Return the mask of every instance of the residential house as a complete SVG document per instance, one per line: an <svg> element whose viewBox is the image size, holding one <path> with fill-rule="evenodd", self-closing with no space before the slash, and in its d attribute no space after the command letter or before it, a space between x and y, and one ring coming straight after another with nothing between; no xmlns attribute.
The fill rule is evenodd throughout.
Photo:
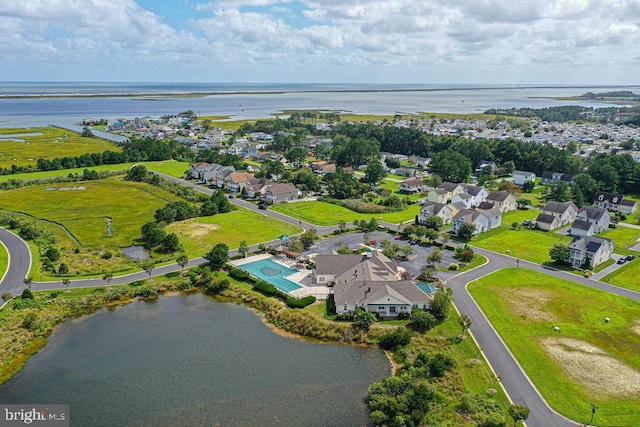
<svg viewBox="0 0 640 427"><path fill-rule="evenodd" d="M517 208L516 200L513 195L504 190L499 191L493 191L489 193L485 199L485 202L493 203L493 207L499 209L502 213L518 209Z"/></svg>
<svg viewBox="0 0 640 427"><path fill-rule="evenodd" d="M482 211L470 209L463 209L456 213L452 220L453 228L453 233L457 235L462 224L466 223L473 224L476 229L474 235L488 231L492 229L497 228L501 225L502 213L499 209L493 208L486 211Z"/></svg>
<svg viewBox="0 0 640 427"><path fill-rule="evenodd" d="M328 173L332 173L336 172L336 164L329 163L325 161L317 161L311 163L311 168L313 172L320 175L324 175Z"/></svg>
<svg viewBox="0 0 640 427"><path fill-rule="evenodd" d="M428 158L417 156L415 159L415 164L417 167L421 167L425 168L429 165L430 161L430 158Z"/></svg>
<svg viewBox="0 0 640 427"><path fill-rule="evenodd" d="M204 173L212 166L208 163L204 162L200 162L198 163L190 164L189 169L189 176L194 179L196 179L202 181L204 176Z"/></svg>
<svg viewBox="0 0 640 427"><path fill-rule="evenodd" d="M266 192L269 187L274 184L274 182L264 177L262 178L258 178L250 180L246 188L247 190L246 195L250 198L257 198L263 196Z"/></svg>
<svg viewBox="0 0 640 427"><path fill-rule="evenodd" d="M536 177L535 173L531 172L524 171L518 170L514 170L513 175L514 181L513 179L514 184L521 186L526 182L530 181L534 181L535 182Z"/></svg>
<svg viewBox="0 0 640 427"><path fill-rule="evenodd" d="M573 175L569 174L554 172L548 171L544 171L541 177L541 184L548 185L552 185L559 181L565 181L568 185L573 179Z"/></svg>
<svg viewBox="0 0 640 427"><path fill-rule="evenodd" d="M601 233L609 228L610 220L610 214L605 208L593 207L586 206L581 208L578 212L576 216L576 221L582 221L592 223L594 227L593 233Z"/></svg>
<svg viewBox="0 0 640 427"><path fill-rule="evenodd" d="M211 164L209 169L205 171L202 177L203 181L218 188L223 188L225 180L231 173L235 172L235 168L232 166L224 166L217 164Z"/></svg>
<svg viewBox="0 0 640 427"><path fill-rule="evenodd" d="M634 213L638 210L638 204L635 200L625 199L620 203L620 211L626 214L626 215L630 215Z"/></svg>
<svg viewBox="0 0 640 427"><path fill-rule="evenodd" d="M592 236L595 232L595 225L591 222L576 219L572 225L569 234L573 236Z"/></svg>
<svg viewBox="0 0 640 427"><path fill-rule="evenodd" d="M249 187L251 181L256 178L252 174L245 172L233 172L227 176L224 181L224 184L227 189L232 192L238 193L242 191L242 189Z"/></svg>
<svg viewBox="0 0 640 427"><path fill-rule="evenodd" d="M316 267L312 276L313 282L319 284L333 284L334 290L334 299L337 314L355 313L357 308L361 308L369 312L377 313L382 317L394 317L401 313L410 313L413 308L428 308L432 300L431 296L423 291L410 281L400 280L396 263L377 251L359 255L317 255L316 260Z"/></svg>
<svg viewBox="0 0 640 427"><path fill-rule="evenodd" d="M594 236L575 236L569 245L570 253L568 261L574 268L585 266L588 268L594 268L608 260L613 252L614 244L612 240Z"/></svg>
<svg viewBox="0 0 640 427"><path fill-rule="evenodd" d="M604 192L597 193L594 201L594 205L611 211L616 211L620 210L620 205L624 200L625 196L622 194Z"/></svg>
<svg viewBox="0 0 640 427"><path fill-rule="evenodd" d="M541 215L546 215L555 217L557 220L556 228L565 226L574 221L578 210L577 206L572 201L562 202L550 201L545 206ZM539 224L538 227L542 229L546 229Z"/></svg>
<svg viewBox="0 0 640 427"><path fill-rule="evenodd" d="M441 188L436 188L436 189L429 191L427 196L427 200L433 202L441 203L442 204L446 204L448 201L448 193L445 189Z"/></svg>
<svg viewBox="0 0 640 427"><path fill-rule="evenodd" d="M559 224L558 217L550 214L540 213L536 219L536 224L538 228L542 230L549 231L558 228Z"/></svg>
<svg viewBox="0 0 640 427"><path fill-rule="evenodd" d="M472 198L471 206L477 206L485 200L488 194L488 192L484 186L478 186L470 184L466 184L468 185L464 185L464 192L468 193Z"/></svg>
<svg viewBox="0 0 640 427"><path fill-rule="evenodd" d="M409 168L405 168L401 167L394 170L394 174L399 175L405 177L416 177L417 175L417 170L415 169Z"/></svg>
<svg viewBox="0 0 640 427"><path fill-rule="evenodd" d="M271 204L277 204L297 200L299 197L300 191L291 183L276 183L267 188L264 198L267 202Z"/></svg>
<svg viewBox="0 0 640 427"><path fill-rule="evenodd" d="M451 198L451 202L452 204L461 203L464 208L471 208L473 204L473 199L471 195L466 192L462 192L455 195Z"/></svg>
<svg viewBox="0 0 640 427"><path fill-rule="evenodd" d="M426 201L422 207L419 215L418 220L421 224L425 223L426 219L432 216L437 216L443 219L443 224L448 224L451 222L453 215L453 211L450 205L431 201Z"/></svg>
<svg viewBox="0 0 640 427"><path fill-rule="evenodd" d="M495 175L498 169L496 163L492 161L482 160L481 160L477 166L475 170L475 172L476 176L480 176L484 174L488 170L490 170L490 174Z"/></svg>
<svg viewBox="0 0 640 427"><path fill-rule="evenodd" d="M441 188L447 191L447 199L449 200L455 195L460 193L464 191L465 184L460 183L444 182L438 187Z"/></svg>
<svg viewBox="0 0 640 427"><path fill-rule="evenodd" d="M411 179L407 179L399 184L399 192L408 193L420 193L424 192L428 190L428 187L422 180L415 178Z"/></svg>

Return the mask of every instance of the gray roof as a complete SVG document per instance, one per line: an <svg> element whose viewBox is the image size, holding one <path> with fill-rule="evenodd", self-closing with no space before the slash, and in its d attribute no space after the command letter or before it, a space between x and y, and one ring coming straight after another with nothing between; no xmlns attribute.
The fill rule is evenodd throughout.
<svg viewBox="0 0 640 427"><path fill-rule="evenodd" d="M483 189L486 189L482 186L477 186L470 184L464 186L464 191L469 194L473 196L477 196Z"/></svg>
<svg viewBox="0 0 640 427"><path fill-rule="evenodd" d="M586 206L581 208L577 213L585 217L590 220L599 220L606 215L609 215L607 210L603 208Z"/></svg>
<svg viewBox="0 0 640 427"><path fill-rule="evenodd" d="M477 217L481 215L481 212L476 210L470 209L462 209L458 212L457 212L453 219L454 220L463 220L461 221L472 223Z"/></svg>
<svg viewBox="0 0 640 427"><path fill-rule="evenodd" d="M604 245L608 245L610 249L613 249L613 240L603 238L595 236L575 236L569 245L570 248L578 249L584 252L591 252L593 253L600 249Z"/></svg>
<svg viewBox="0 0 640 427"><path fill-rule="evenodd" d="M460 193L455 196L464 199L468 199L472 197L471 195L464 191Z"/></svg>
<svg viewBox="0 0 640 427"><path fill-rule="evenodd" d="M536 222L541 223L549 224L553 224L554 221L558 221L557 220L555 216L542 213L536 218Z"/></svg>
<svg viewBox="0 0 640 427"><path fill-rule="evenodd" d="M316 260L315 258L316 265L315 269L317 274L325 275L328 274L339 275L352 268L363 261L366 257L362 255L317 255Z"/></svg>
<svg viewBox="0 0 640 427"><path fill-rule="evenodd" d="M451 192L455 190L460 184L458 183L447 182L443 182L440 187L441 188L445 189L447 192Z"/></svg>
<svg viewBox="0 0 640 427"><path fill-rule="evenodd" d="M497 201L501 202L507 199L510 195L506 190L502 190L500 191L494 191L490 192L486 198L486 200L491 201Z"/></svg>
<svg viewBox="0 0 640 427"><path fill-rule="evenodd" d="M494 203L487 201L483 201L478 205L478 209L481 210L488 210L494 208Z"/></svg>
<svg viewBox="0 0 640 427"><path fill-rule="evenodd" d="M513 173L514 176L517 175L529 176L533 174L534 175L536 175L532 172L518 170L514 170Z"/></svg>
<svg viewBox="0 0 640 427"><path fill-rule="evenodd" d="M596 194L596 196L595 200L617 204L622 202L623 201L625 196L622 194L611 193L605 192L600 192Z"/></svg>
<svg viewBox="0 0 640 427"><path fill-rule="evenodd" d="M466 204L464 202L460 201L456 201L456 202L451 203L451 206L455 208L457 210L467 209L468 208Z"/></svg>
<svg viewBox="0 0 640 427"><path fill-rule="evenodd" d="M360 306L366 306L374 301L379 300L387 296L397 299L407 304L416 304L431 303L432 297L421 290L412 281L353 281L353 282L338 284L334 285L334 299L336 306L340 306L346 303L351 304L357 303Z"/></svg>
<svg viewBox="0 0 640 427"><path fill-rule="evenodd" d="M592 228L593 227L593 223L586 221L577 220L572 224L571 229L581 230L585 230L586 231Z"/></svg>
<svg viewBox="0 0 640 427"><path fill-rule="evenodd" d="M551 212L561 214L565 213L570 207L577 211L577 207L572 201L565 202L549 201L546 205L543 210L545 212Z"/></svg>
<svg viewBox="0 0 640 427"><path fill-rule="evenodd" d="M634 200L628 199L624 199L621 203L620 201L620 205L625 206L633 206L637 204L638 203Z"/></svg>
<svg viewBox="0 0 640 427"><path fill-rule="evenodd" d="M367 257L361 262L349 269L345 271L336 279L336 283L343 283L355 281L395 281L397 274L397 265L380 252L375 251L371 254L371 258Z"/></svg>
<svg viewBox="0 0 640 427"><path fill-rule="evenodd" d="M422 212L428 213L432 215L436 215L446 207L447 205L437 202L430 201L426 201L421 209L421 213Z"/></svg>
<svg viewBox="0 0 640 427"><path fill-rule="evenodd" d="M437 189L433 190L436 194L441 195L446 195L448 191L442 188L435 188Z"/></svg>

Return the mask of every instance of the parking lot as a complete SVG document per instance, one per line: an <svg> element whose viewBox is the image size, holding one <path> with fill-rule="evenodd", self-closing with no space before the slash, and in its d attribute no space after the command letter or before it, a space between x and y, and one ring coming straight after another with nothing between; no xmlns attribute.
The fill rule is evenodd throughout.
<svg viewBox="0 0 640 427"><path fill-rule="evenodd" d="M330 254L332 250L336 250L343 245L347 245L350 249L355 250L360 249L366 246L375 249L382 250L381 241L387 239L393 243L397 243L402 247L410 244L408 240L394 240L394 234L377 231L369 234L369 242L375 241L375 244L365 244L363 238L365 234L360 232L354 233L350 233L324 239L313 245L309 250L304 252L305 255L322 254ZM422 268L427 264L426 257L431 254L435 246L421 246L417 244L411 245L413 252L407 259L398 259L398 266L404 268L414 277L418 276ZM446 268L452 263L459 263L453 258L454 252L442 249L443 261L438 265ZM438 271L436 276L443 280L455 274L455 272L443 271Z"/></svg>

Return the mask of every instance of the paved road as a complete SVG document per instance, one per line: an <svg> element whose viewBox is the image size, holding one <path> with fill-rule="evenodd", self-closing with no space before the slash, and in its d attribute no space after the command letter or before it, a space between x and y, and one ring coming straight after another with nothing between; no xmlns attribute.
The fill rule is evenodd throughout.
<svg viewBox="0 0 640 427"><path fill-rule="evenodd" d="M471 331L513 401L517 404L521 404L530 408L531 413L526 425L531 427L568 426L582 425L568 419L557 413L550 408L529 379L470 294L465 286L472 281L506 267L519 267L533 270L556 277L566 279L580 284L640 301L640 293L558 270L551 270L530 262L521 260L505 255L474 247L475 252L484 256L490 261L486 264L468 272L462 273L447 280L445 284L453 289L455 305L459 312L468 315L472 320Z"/></svg>
<svg viewBox="0 0 640 427"><path fill-rule="evenodd" d="M8 292L15 296L21 293L25 287L23 280L27 277L31 264L31 255L27 244L20 238L14 234L0 227L0 239L6 247L9 254L9 264L8 269L4 277L0 282L0 294ZM3 303L0 298L0 305Z"/></svg>

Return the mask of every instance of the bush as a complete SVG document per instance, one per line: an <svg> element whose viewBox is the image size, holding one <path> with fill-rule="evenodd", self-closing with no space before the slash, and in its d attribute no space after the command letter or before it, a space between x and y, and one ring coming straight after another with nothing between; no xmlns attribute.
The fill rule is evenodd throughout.
<svg viewBox="0 0 640 427"><path fill-rule="evenodd" d="M407 328L401 327L383 335L379 342L380 347L386 350L396 350L409 344L411 340L411 333Z"/></svg>
<svg viewBox="0 0 640 427"><path fill-rule="evenodd" d="M353 321L355 315L353 314L337 314L335 318L336 321Z"/></svg>
<svg viewBox="0 0 640 427"><path fill-rule="evenodd" d="M227 289L230 285L229 279L222 279L216 278L205 285L205 293L209 295L213 295L218 294L222 292Z"/></svg>
<svg viewBox="0 0 640 427"><path fill-rule="evenodd" d="M107 260L112 258L113 256L112 252L108 251L105 251L100 255L102 259L103 259Z"/></svg>
<svg viewBox="0 0 640 427"><path fill-rule="evenodd" d="M504 426L506 421L504 413L498 403L494 400L481 395L465 394L462 398L462 402L460 406L460 412L467 414L481 427L500 427Z"/></svg>
<svg viewBox="0 0 640 427"><path fill-rule="evenodd" d="M261 281L256 282L253 287L253 289L265 295L266 296L272 296L276 295L277 291L277 289L273 285L261 280Z"/></svg>
<svg viewBox="0 0 640 427"><path fill-rule="evenodd" d="M32 291L28 288L25 288L22 293L21 298L22 299L24 300L29 299L33 300L34 299Z"/></svg>
<svg viewBox="0 0 640 427"><path fill-rule="evenodd" d="M37 315L34 313L28 313L24 318L22 323L22 327L25 329L32 330L36 328Z"/></svg>
<svg viewBox="0 0 640 427"><path fill-rule="evenodd" d="M148 285L143 287L142 287L134 291L134 296L136 297L147 298L152 298L157 297L158 293L159 293L159 289L157 286L153 285Z"/></svg>
<svg viewBox="0 0 640 427"><path fill-rule="evenodd" d="M451 263L448 267L448 269L453 271L458 270L459 266L457 263Z"/></svg>
<svg viewBox="0 0 640 427"><path fill-rule="evenodd" d="M411 317L411 313L406 312L402 312L398 314L398 319L402 320L409 319Z"/></svg>
<svg viewBox="0 0 640 427"><path fill-rule="evenodd" d="M2 293L2 298L4 301L8 301L13 298L13 295L9 292L6 292Z"/></svg>
<svg viewBox="0 0 640 427"><path fill-rule="evenodd" d="M412 315L412 322L408 325L413 329L422 333L426 332L433 328L436 325L437 321L435 317L432 313L422 310L416 310Z"/></svg>
<svg viewBox="0 0 640 427"><path fill-rule="evenodd" d="M332 315L336 314L336 308L335 304L334 295L330 294L326 301L326 311L327 315Z"/></svg>
<svg viewBox="0 0 640 427"><path fill-rule="evenodd" d="M316 297L314 296L307 296L303 298L299 299L297 299L291 296L287 296L286 298L286 302L289 307L294 308L303 308L314 303L316 301Z"/></svg>
<svg viewBox="0 0 640 427"><path fill-rule="evenodd" d="M229 266L228 271L229 276L239 281L250 282L254 282L253 278L246 272L238 268L231 266Z"/></svg>

